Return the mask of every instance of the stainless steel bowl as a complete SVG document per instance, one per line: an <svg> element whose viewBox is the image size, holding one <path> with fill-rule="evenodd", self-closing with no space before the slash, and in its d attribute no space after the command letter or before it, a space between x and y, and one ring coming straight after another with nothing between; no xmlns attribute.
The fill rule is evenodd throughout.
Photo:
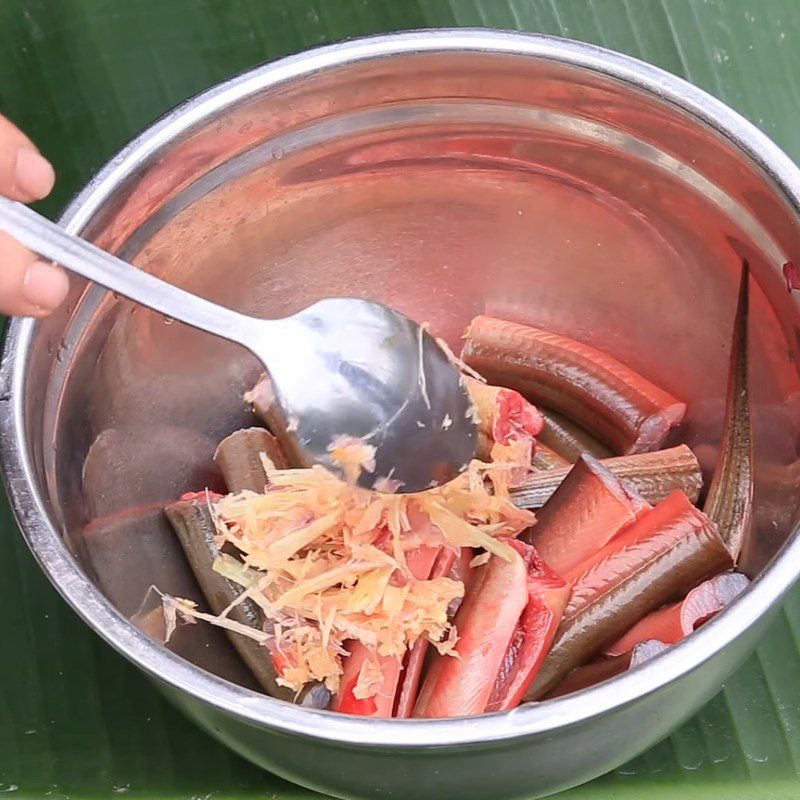
<svg viewBox="0 0 800 800"><path fill-rule="evenodd" d="M479 719L432 721L371 721L307 710L259 695L217 631L200 625L181 628L168 649L159 644L159 616L148 587L200 597L158 510L165 500L219 481L209 458L217 440L250 418L240 397L258 369L244 352L75 281L69 305L48 321L15 320L8 334L0 384L1 444L6 481L24 536L53 583L90 626L154 679L171 700L212 734L247 758L293 781L343 797L508 798L540 796L577 784L618 765L660 739L711 697L753 646L800 572L800 539L791 536L798 505L798 306L780 278L783 261L800 261L800 172L770 140L729 108L674 76L613 52L556 38L462 29L379 37L323 48L256 69L194 99L155 124L110 162L68 208L63 224L168 280L245 311L279 316L325 295L372 296L432 325L455 344L467 320L485 310L585 338L621 357L689 403L690 413L681 434L710 465L716 451L740 258L749 257L755 281L751 324L757 465L756 528L745 562L757 579L736 605L679 646L630 674L577 695Z"/></svg>

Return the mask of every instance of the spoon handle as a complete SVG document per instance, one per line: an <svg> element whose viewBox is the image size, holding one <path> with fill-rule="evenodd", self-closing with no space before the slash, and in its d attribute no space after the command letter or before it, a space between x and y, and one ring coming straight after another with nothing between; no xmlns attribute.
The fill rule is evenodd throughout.
<svg viewBox="0 0 800 800"><path fill-rule="evenodd" d="M0 197L0 229L12 236L28 248L45 258L55 261L81 276L149 308L194 327L247 346L248 331L252 331L254 319L196 296L137 268L78 237L68 233L59 226L21 203Z"/></svg>

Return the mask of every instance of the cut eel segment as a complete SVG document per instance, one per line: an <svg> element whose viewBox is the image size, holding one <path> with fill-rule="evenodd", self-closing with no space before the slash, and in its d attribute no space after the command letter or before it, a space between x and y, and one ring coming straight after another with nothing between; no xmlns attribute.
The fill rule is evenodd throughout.
<svg viewBox="0 0 800 800"><path fill-rule="evenodd" d="M596 439L593 435L559 413L550 409L542 408L541 412L545 422L543 429L537 438L540 443L550 448L570 464L574 463L582 454L586 453L600 459L608 458L614 454L607 446Z"/></svg>
<svg viewBox="0 0 800 800"><path fill-rule="evenodd" d="M527 584L528 601L506 651L501 668L496 678L485 712L509 710L518 706L530 686L546 656L560 622L571 592L571 586L552 572L534 549L516 541L514 545L525 561L528 572Z"/></svg>
<svg viewBox="0 0 800 800"><path fill-rule="evenodd" d="M414 717L430 717L466 716L482 714L489 700L511 639L528 600L525 563L518 553L510 562L495 556L476 570L470 593L464 599L454 621L459 637L455 650L457 655L439 655L429 669L413 712Z"/></svg>
<svg viewBox="0 0 800 800"><path fill-rule="evenodd" d="M243 588L214 571L213 564L220 555L215 540L217 530L206 499L187 499L170 504L163 509L186 555L188 561L212 612L219 615L243 592ZM277 683L278 674L269 651L258 642L234 632L228 632L229 639L245 663L267 693L274 697L290 701L295 700L295 693L290 689ZM252 600L244 600L231 608L227 617L246 626L262 630L264 621L262 612Z"/></svg>
<svg viewBox="0 0 800 800"><path fill-rule="evenodd" d="M262 455L267 457L274 465L276 469L287 469L289 464L276 438L263 428L253 427L236 431L221 441L214 455L214 461L222 473L229 492L236 494L242 491L247 490L259 493L264 491L269 482L263 464Z"/></svg>
<svg viewBox="0 0 800 800"><path fill-rule="evenodd" d="M684 593L704 579L732 568L731 556L714 523L692 505L682 492L676 491L612 540L574 570L562 576L573 585L573 591L551 650L525 700L539 699L557 685L568 673L602 650L604 645L617 639L645 615Z"/></svg>
<svg viewBox="0 0 800 800"><path fill-rule="evenodd" d="M741 279L731 347L724 429L718 460L703 510L718 526L721 534L736 562L751 525L753 492L753 447L749 392L748 369L749 267L746 260L742 265Z"/></svg>
<svg viewBox="0 0 800 800"><path fill-rule="evenodd" d="M620 479L624 486L650 504L656 504L678 489L682 490L693 503L697 501L702 487L702 473L697 459L688 446L682 444L672 448L653 452L607 458L600 460L601 465ZM544 472L535 472L527 477L523 484L511 491L512 498L516 505L524 508L539 509L546 503L569 473L571 466L553 466ZM542 446L537 444L537 455Z"/></svg>
<svg viewBox="0 0 800 800"><path fill-rule="evenodd" d="M536 523L527 535L528 540L552 570L564 576L588 559L626 527L650 509L649 505L635 494L628 491L619 479L594 458L584 455L576 463L548 501L537 514Z"/></svg>
<svg viewBox="0 0 800 800"><path fill-rule="evenodd" d="M462 359L491 382L513 388L532 401L560 412L586 429L592 431L620 455L659 449L671 428L682 420L686 409L685 404L614 358L588 345L554 333L482 315L475 318L468 328Z"/></svg>
<svg viewBox="0 0 800 800"><path fill-rule="evenodd" d="M574 670L567 675L552 691L547 694L545 699L551 699L572 693L589 687L610 679L636 667L668 649L668 645L658 640L648 640L637 644L630 650L612 657L601 659Z"/></svg>
<svg viewBox="0 0 800 800"><path fill-rule="evenodd" d="M614 643L604 648L604 653L609 656L618 656L631 650L642 642L652 639L657 639L667 644L676 644L721 611L735 599L750 584L746 576L736 573L724 573L704 582L688 593L684 600L656 611L645 617Z"/></svg>
<svg viewBox="0 0 800 800"><path fill-rule="evenodd" d="M572 463L540 440L537 440L532 463L534 470L539 471L546 471L565 468L567 472Z"/></svg>
<svg viewBox="0 0 800 800"><path fill-rule="evenodd" d="M517 485L525 479L529 472L536 443L535 438L541 431L545 421L537 408L512 389L487 385L473 378L466 377L465 381L478 419L478 439L476 458L485 461L503 461L516 464L509 474L510 485Z"/></svg>
<svg viewBox="0 0 800 800"><path fill-rule="evenodd" d="M441 655L436 657L426 677L414 710L414 716L430 718L474 715L516 706L530 684L549 647L569 594L569 586L550 571L537 556L533 548L518 541L509 541L517 556L510 562L494 557L476 570L470 589L456 615L454 623L460 637L455 647L457 656Z"/></svg>
<svg viewBox="0 0 800 800"><path fill-rule="evenodd" d="M411 716L417 699L422 672L430 646L429 639L418 639L406 655L394 717L407 718ZM452 549L442 549L433 566L430 577L435 578L449 576L455 580L460 580L468 587L472 571L469 565L472 550L463 547L458 557Z"/></svg>
<svg viewBox="0 0 800 800"><path fill-rule="evenodd" d="M541 413L519 393L509 388L487 385L473 378L465 378L470 397L477 412L479 430L493 443L507 444L514 439L532 439L540 433L544 426L544 420Z"/></svg>

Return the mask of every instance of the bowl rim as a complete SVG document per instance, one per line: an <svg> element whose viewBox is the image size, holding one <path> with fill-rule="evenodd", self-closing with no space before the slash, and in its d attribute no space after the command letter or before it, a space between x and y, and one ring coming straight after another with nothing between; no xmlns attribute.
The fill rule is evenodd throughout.
<svg viewBox="0 0 800 800"><path fill-rule="evenodd" d="M28 357L37 321L17 318L9 324L0 371L0 459L12 508L27 544L51 582L82 619L109 644L158 681L248 723L330 742L379 747L418 747L466 745L548 733L621 708L676 681L709 660L773 609L800 576L800 539L797 527L779 553L726 612L657 658L616 679L568 696L478 718L431 720L375 720L302 708L230 683L191 664L145 636L120 614L83 573L47 516L46 505L35 484L25 437L24 394ZM59 222L72 232L79 233L110 194L144 159L209 116L258 91L319 72L374 59L419 54L456 54L483 53L553 60L621 80L682 109L723 135L769 176L794 211L800 215L800 170L764 133L720 101L677 76L639 60L594 45L546 35L478 28L413 31L356 39L305 51L255 68L211 88L173 109L114 155L67 207Z"/></svg>

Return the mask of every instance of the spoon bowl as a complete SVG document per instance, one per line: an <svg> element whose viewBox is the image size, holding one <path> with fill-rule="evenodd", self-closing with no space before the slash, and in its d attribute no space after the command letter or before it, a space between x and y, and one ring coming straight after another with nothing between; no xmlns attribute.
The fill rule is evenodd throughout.
<svg viewBox="0 0 800 800"><path fill-rule="evenodd" d="M363 444L369 448L363 455L363 468L352 476L365 488L403 492L419 492L450 480L466 468L476 449L476 427L470 412L471 405L459 375L442 347L424 328L384 305L356 298L329 298L318 302L291 317L279 321L255 322L267 335L252 338L250 348L269 368L276 395L270 422L296 463L319 463L336 472L343 473L344 459L338 458L335 451Z"/></svg>

